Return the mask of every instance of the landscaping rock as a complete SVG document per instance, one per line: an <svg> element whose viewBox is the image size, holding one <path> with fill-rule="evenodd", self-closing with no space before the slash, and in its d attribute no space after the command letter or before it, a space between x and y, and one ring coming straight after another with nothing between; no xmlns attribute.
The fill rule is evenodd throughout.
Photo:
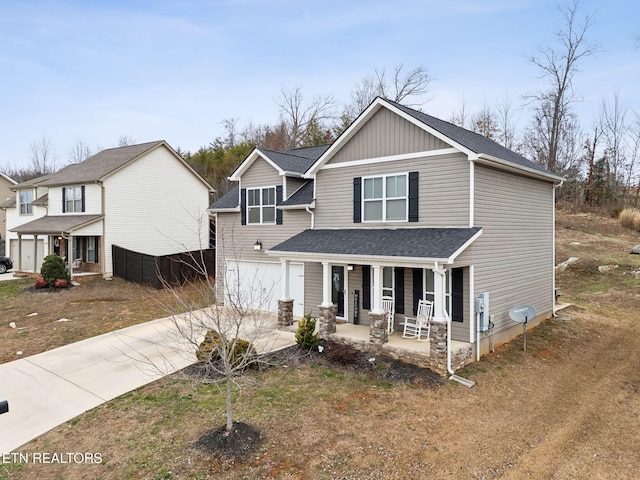
<svg viewBox="0 0 640 480"><path fill-rule="evenodd" d="M618 268L618 265L605 265L603 266L599 266L598 269L599 272L602 273L614 270L614 269Z"/></svg>
<svg viewBox="0 0 640 480"><path fill-rule="evenodd" d="M570 258L563 262L559 264L555 267L557 271L561 272L566 270L567 267L574 263L578 261L578 257L570 257Z"/></svg>
<svg viewBox="0 0 640 480"><path fill-rule="evenodd" d="M640 254L640 245L636 245L636 246L632 248L630 253L633 254Z"/></svg>

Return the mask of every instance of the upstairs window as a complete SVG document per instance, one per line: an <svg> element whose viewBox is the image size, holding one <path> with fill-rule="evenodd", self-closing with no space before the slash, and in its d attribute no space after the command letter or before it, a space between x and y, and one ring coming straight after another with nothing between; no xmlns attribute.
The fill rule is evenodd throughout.
<svg viewBox="0 0 640 480"><path fill-rule="evenodd" d="M62 189L63 199L63 213L77 213L84 212L84 187L78 186L74 186L72 187L67 187Z"/></svg>
<svg viewBox="0 0 640 480"><path fill-rule="evenodd" d="M275 187L264 187L262 188L247 189L247 224L276 224L276 191Z"/></svg>
<svg viewBox="0 0 640 480"><path fill-rule="evenodd" d="M32 215L33 211L32 209L33 195L33 191L29 190L23 190L19 192L19 197L20 215Z"/></svg>
<svg viewBox="0 0 640 480"><path fill-rule="evenodd" d="M401 174L399 175L392 175L363 178L363 199L362 203L363 213L362 217L364 222L383 221L407 221L408 209L408 174Z"/></svg>

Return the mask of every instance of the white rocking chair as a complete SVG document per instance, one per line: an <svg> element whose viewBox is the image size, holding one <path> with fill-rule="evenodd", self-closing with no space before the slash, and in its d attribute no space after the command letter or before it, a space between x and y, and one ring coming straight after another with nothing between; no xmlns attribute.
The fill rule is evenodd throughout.
<svg viewBox="0 0 640 480"><path fill-rule="evenodd" d="M420 300L418 303L417 313L416 317L405 317L403 333L403 338L415 338L419 341L428 341L429 339L431 322L433 307L433 302L425 300Z"/></svg>
<svg viewBox="0 0 640 480"><path fill-rule="evenodd" d="M387 318L387 334L392 334L394 331L394 319L395 313L394 304L394 300L392 297L384 296L382 299L383 309Z"/></svg>

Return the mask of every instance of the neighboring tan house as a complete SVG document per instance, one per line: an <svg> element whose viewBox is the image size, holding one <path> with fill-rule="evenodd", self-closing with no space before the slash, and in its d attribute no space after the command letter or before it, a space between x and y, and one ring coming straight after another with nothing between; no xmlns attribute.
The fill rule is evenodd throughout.
<svg viewBox="0 0 640 480"><path fill-rule="evenodd" d="M6 212L5 207L11 204L12 200L15 200L14 192L10 188L18 183L6 175L0 172L0 255L4 255L5 252L4 241L6 237Z"/></svg>
<svg viewBox="0 0 640 480"><path fill-rule="evenodd" d="M7 207L7 254L12 257L15 271L38 272L45 255L57 254L65 258L73 272L92 272L109 276L113 273L112 252L113 245L149 255L159 256L205 248L209 246L209 226L207 210L212 187L181 158L164 140L104 150L80 163L69 165L52 174L27 181L13 186L14 198L13 205Z"/></svg>
<svg viewBox="0 0 640 480"><path fill-rule="evenodd" d="M520 303L534 306L538 314L530 326L554 314L554 189L563 179L485 137L388 100L377 98L332 145L277 152L256 148L230 177L239 186L211 206L217 223L218 302L255 300L254 306L288 316L288 302L293 301L293 316L310 312L319 317L321 333L326 336L354 324L369 325L371 343L384 345L389 337L380 328L384 297L392 297L395 311L394 330L400 330L405 316L414 316L419 299L432 300L434 307L430 345L431 367L450 371L488 352L491 340L496 345L522 333L522 325L511 320L508 311ZM475 304L481 293L485 312L478 314Z"/></svg>

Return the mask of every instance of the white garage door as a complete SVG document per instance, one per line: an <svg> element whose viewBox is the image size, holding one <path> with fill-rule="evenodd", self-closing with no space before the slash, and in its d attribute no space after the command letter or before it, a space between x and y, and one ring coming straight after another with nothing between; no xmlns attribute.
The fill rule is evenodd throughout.
<svg viewBox="0 0 640 480"><path fill-rule="evenodd" d="M282 267L280 263L271 263L232 261L227 261L227 269L225 279L225 301L232 304L236 303L247 307L265 311L277 312L278 306L278 300L282 294ZM294 299L294 316L304 316L304 265L291 263L289 267L290 283L290 297Z"/></svg>
<svg viewBox="0 0 640 480"><path fill-rule="evenodd" d="M40 239L38 240L37 249L37 257L34 271L34 239L24 239L23 237L21 244L21 259L20 268L24 271L39 272L40 268L44 259L44 240ZM10 242L10 255L14 264L14 269L18 270L18 240L12 239Z"/></svg>

